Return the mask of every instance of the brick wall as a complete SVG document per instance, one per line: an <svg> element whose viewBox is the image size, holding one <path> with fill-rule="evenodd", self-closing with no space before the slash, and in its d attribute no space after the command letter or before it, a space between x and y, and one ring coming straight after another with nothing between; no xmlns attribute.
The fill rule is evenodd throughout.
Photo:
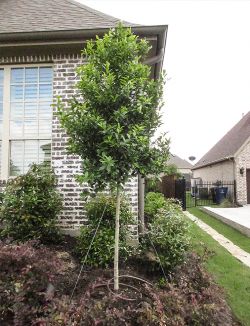
<svg viewBox="0 0 250 326"><path fill-rule="evenodd" d="M250 139L247 144L244 145L242 149L238 154L235 159L235 173L236 179L237 195L237 199L238 203L243 205L247 204L247 194L246 173L246 169L250 169ZM243 174L240 174L240 168L243 168Z"/></svg>
<svg viewBox="0 0 250 326"><path fill-rule="evenodd" d="M66 154L66 147L67 137L64 130L60 126L58 118L56 114L56 108L53 108L52 131L52 164L58 177L58 188L62 195L64 206L63 212L59 218L59 222L62 228L70 233L78 229L80 225L86 222L84 206L80 196L82 190L88 186L81 186L75 180L74 176L80 171L80 162L78 157ZM55 100L59 95L65 104L76 92L74 87L77 80L75 70L79 65L83 63L82 59L79 55L73 54L71 55L57 55L21 57L0 58L0 64L35 63L49 63L53 65L54 73L53 94ZM136 220L138 213L138 185L137 178L133 178L126 185L125 190L131 204L131 208ZM137 223L131 227L134 233L137 234Z"/></svg>

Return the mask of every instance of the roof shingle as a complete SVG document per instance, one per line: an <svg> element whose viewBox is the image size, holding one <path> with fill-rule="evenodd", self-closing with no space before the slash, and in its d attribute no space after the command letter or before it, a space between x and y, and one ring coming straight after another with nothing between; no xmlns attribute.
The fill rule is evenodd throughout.
<svg viewBox="0 0 250 326"><path fill-rule="evenodd" d="M184 159L180 158L179 156L172 154L171 153L168 161L167 164L172 164L176 165L179 169L190 169L194 166L193 165Z"/></svg>
<svg viewBox="0 0 250 326"><path fill-rule="evenodd" d="M196 169L217 162L225 160L229 158L233 157L240 148L247 140L250 136L250 110L220 141L216 143L214 147L213 147L194 165L193 169Z"/></svg>
<svg viewBox="0 0 250 326"><path fill-rule="evenodd" d="M0 12L1 16L0 23L0 34L35 32L55 31L74 30L92 29L101 28L108 28L116 26L120 20L116 18L97 11L73 0L0 0ZM137 25L124 22L124 25L129 26L135 26Z"/></svg>

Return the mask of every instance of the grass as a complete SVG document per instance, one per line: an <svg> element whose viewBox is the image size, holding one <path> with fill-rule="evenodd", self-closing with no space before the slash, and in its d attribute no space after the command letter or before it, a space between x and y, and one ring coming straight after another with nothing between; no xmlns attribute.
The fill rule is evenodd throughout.
<svg viewBox="0 0 250 326"><path fill-rule="evenodd" d="M201 244L202 243L206 246L208 250L213 252L213 254L208 260L206 264L207 270L213 275L216 282L223 287L225 292L227 301L236 317L246 326L250 326L250 269L244 265L235 258L205 232L198 227L195 223L190 221L191 240L195 251L201 255L205 250Z"/></svg>
<svg viewBox="0 0 250 326"><path fill-rule="evenodd" d="M192 196L190 191L186 191L186 202L187 206L190 206L191 207L195 205L195 198Z"/></svg>
<svg viewBox="0 0 250 326"><path fill-rule="evenodd" d="M226 224L206 213L202 211L197 207L193 207L188 209L188 211L210 226L218 232L223 235L230 240L236 245L247 252L250 253L250 238L244 235L230 226Z"/></svg>

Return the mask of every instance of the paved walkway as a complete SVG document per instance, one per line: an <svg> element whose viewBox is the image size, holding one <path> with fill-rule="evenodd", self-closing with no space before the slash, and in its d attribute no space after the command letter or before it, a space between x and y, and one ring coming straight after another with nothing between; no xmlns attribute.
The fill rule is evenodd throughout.
<svg viewBox="0 0 250 326"><path fill-rule="evenodd" d="M242 233L250 237L250 205L246 205L246 206L234 208L222 208L208 207L204 207L201 209L213 216L221 220L225 223L240 231Z"/></svg>
<svg viewBox="0 0 250 326"><path fill-rule="evenodd" d="M203 230L206 232L222 246L228 251L236 258L244 264L249 267L250 267L250 254L246 252L234 244L228 239L203 222L193 215L186 211L185 210L185 215L194 222Z"/></svg>

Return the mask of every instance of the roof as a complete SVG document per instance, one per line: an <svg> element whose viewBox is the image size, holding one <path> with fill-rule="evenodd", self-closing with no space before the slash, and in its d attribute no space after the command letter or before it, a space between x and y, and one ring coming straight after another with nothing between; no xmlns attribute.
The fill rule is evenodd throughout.
<svg viewBox="0 0 250 326"><path fill-rule="evenodd" d="M104 35L111 27L115 27L121 20L93 9L74 0L0 0L0 11L1 15L0 24L0 63L5 63L5 58L16 56L23 58L28 55L31 56L40 56L54 54L64 54L81 53L84 43L89 39ZM152 78L158 78L162 69L168 26L166 25L144 26L123 21L122 22L125 27L131 27L134 33L149 40L151 47L148 57L145 63L152 66Z"/></svg>
<svg viewBox="0 0 250 326"><path fill-rule="evenodd" d="M250 136L250 110L220 141L215 144L215 146L210 149L194 166L193 170L222 161L226 160L230 158L233 158L242 145L247 141Z"/></svg>
<svg viewBox="0 0 250 326"><path fill-rule="evenodd" d="M193 165L184 159L183 159L176 155L172 154L170 154L170 157L167 163L170 164L174 164L177 168L182 169L190 169L194 166Z"/></svg>
<svg viewBox="0 0 250 326"><path fill-rule="evenodd" d="M89 29L108 28L116 26L120 20L114 17L110 16L88 7L73 0L0 0L0 11L1 15L0 24L0 34L32 32L52 31ZM123 22L125 26L135 26L137 25L126 22Z"/></svg>

